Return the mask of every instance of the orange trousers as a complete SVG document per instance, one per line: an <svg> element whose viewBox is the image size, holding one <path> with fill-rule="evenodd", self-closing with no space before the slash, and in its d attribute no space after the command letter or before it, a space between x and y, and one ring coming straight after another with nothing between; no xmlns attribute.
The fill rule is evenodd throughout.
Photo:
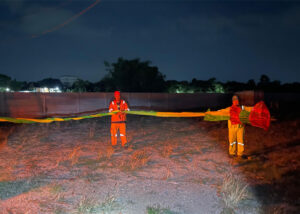
<svg viewBox="0 0 300 214"><path fill-rule="evenodd" d="M111 142L113 146L117 145L117 140L118 132L119 130L122 146L125 146L126 142L127 144L126 133L126 123L111 123Z"/></svg>
<svg viewBox="0 0 300 214"><path fill-rule="evenodd" d="M229 130L229 154L232 155L242 156L244 152L244 138L243 140L244 134L244 125L236 124L235 125L229 124L228 128Z"/></svg>

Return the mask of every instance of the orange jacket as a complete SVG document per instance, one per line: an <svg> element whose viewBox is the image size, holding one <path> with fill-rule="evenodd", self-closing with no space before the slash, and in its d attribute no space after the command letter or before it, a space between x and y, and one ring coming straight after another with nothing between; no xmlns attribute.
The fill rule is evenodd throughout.
<svg viewBox="0 0 300 214"><path fill-rule="evenodd" d="M118 104L116 100L111 101L110 105L109 106L109 112L118 111L118 110L123 111L129 111L129 109L128 105L125 100L122 100L122 98ZM121 112L114 114L111 117L111 122L114 123L119 123L126 122L126 114Z"/></svg>

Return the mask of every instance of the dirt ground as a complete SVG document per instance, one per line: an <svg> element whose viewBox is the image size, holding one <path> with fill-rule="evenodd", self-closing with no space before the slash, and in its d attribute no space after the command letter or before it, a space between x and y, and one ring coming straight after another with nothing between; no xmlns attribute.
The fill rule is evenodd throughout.
<svg viewBox="0 0 300 214"><path fill-rule="evenodd" d="M0 134L2 143L0 149L0 213L31 213L70 213L163 214L256 213L299 213L300 203L299 184L300 148L300 120L280 121L273 122L268 132L258 128L247 126L245 139L247 159L230 158L227 153L227 122L206 122L196 118L160 118L129 115L127 126L127 133L130 146L127 150L119 146L115 148L110 147L109 117L47 124L24 124L20 125L2 124Z"/></svg>

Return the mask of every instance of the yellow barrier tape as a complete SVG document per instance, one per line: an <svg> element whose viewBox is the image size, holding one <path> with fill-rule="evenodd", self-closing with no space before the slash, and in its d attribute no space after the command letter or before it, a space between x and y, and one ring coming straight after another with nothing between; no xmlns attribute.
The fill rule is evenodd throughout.
<svg viewBox="0 0 300 214"><path fill-rule="evenodd" d="M200 113L196 112L182 112L178 113L174 112L157 112L157 116L160 117L201 117L205 116L205 113L199 112Z"/></svg>
<svg viewBox="0 0 300 214"><path fill-rule="evenodd" d="M4 117L0 117L0 121L4 122L21 123L50 123L55 121L57 122L73 120L79 120L93 118L107 116L120 112L121 111L113 111L115 112L106 113L102 113L84 116L67 118L46 118L42 119L28 118L16 118ZM205 116L205 113L199 112L165 112L145 111L125 111L123 112L127 114L138 115L150 116L163 117L201 117Z"/></svg>

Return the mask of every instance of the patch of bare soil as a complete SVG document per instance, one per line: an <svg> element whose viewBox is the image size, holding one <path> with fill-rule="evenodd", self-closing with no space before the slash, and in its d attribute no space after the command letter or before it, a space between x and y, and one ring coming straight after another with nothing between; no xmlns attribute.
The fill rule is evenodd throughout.
<svg viewBox="0 0 300 214"><path fill-rule="evenodd" d="M294 186L298 182L296 178L299 167L299 133L297 121L274 123L269 132L248 126L246 130L246 150L249 156L248 160L230 159L227 154L227 133L226 122L210 123L195 119L142 117L130 115L128 119L127 132L130 147L126 149L120 147L114 148L110 146L110 125L109 118L102 118L46 124L17 125L7 138L6 144L0 148L0 213L87 213L146 214L165 213L171 214L228 213L264 213L274 211L278 213L288 210L292 212L299 207L299 199L294 200L298 193ZM283 185L289 188L283 193ZM273 195L276 191L280 196Z"/></svg>

